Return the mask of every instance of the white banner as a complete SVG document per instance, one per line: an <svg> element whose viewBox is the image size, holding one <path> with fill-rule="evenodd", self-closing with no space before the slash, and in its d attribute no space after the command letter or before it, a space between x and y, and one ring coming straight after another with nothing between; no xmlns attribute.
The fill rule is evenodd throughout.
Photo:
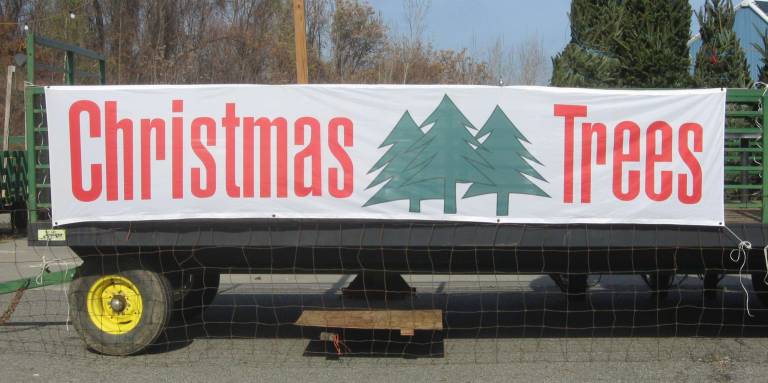
<svg viewBox="0 0 768 383"><path fill-rule="evenodd" d="M723 189L725 90L649 91L565 89L538 87L314 85L308 86L204 85L196 86L82 86L50 87L45 90L49 135L53 225L90 221L131 221L183 219L260 218L430 220L517 223L602 223L722 225L724 214Z"/></svg>

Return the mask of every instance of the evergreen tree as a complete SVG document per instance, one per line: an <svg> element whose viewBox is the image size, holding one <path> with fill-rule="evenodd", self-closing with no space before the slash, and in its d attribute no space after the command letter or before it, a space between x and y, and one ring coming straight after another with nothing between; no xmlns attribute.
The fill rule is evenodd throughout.
<svg viewBox="0 0 768 383"><path fill-rule="evenodd" d="M697 86L706 87L749 87L751 83L748 63L737 36L733 29L735 18L735 10L730 0L707 0L703 9L696 13L700 26L700 33L702 44L695 58L695 69L694 76Z"/></svg>
<svg viewBox="0 0 768 383"><path fill-rule="evenodd" d="M571 4L571 10L569 14L571 34L571 41L562 52L552 59L553 67L551 82L552 86L577 87L591 87L598 88L615 86L618 65L618 61L615 56L616 42L620 33L623 16L623 8L618 0L573 0Z"/></svg>
<svg viewBox="0 0 768 383"><path fill-rule="evenodd" d="M462 198L466 198L486 194L496 194L496 216L503 216L509 215L509 194L527 194L548 197L550 196L546 193L525 176L529 176L541 180L545 180L527 161L531 161L540 164L528 151L521 142L530 143L498 105L489 118L476 136L477 138L488 136L479 149L487 151L486 157L492 169L487 173L493 184L473 183Z"/></svg>
<svg viewBox="0 0 768 383"><path fill-rule="evenodd" d="M757 29L757 31L761 36L761 44L754 43L752 44L755 49L760 53L761 57L761 64L758 69L758 81L768 85L768 29L761 33Z"/></svg>
<svg viewBox="0 0 768 383"><path fill-rule="evenodd" d="M371 183L368 188L375 186L402 173L413 158L411 154L405 151L425 134L423 133L408 111L405 111L393 129L378 148L390 147L387 151L373 166L368 173L369 174L379 169L384 168Z"/></svg>
<svg viewBox="0 0 768 383"><path fill-rule="evenodd" d="M419 140L424 134L408 112L406 111L392 130L378 148L389 147L387 151L370 170L369 174L381 169L368 188L387 182L363 206L368 206L392 201L408 199L410 201L409 212L419 212L421 199L438 199L442 196L438 193L428 191L438 189L440 185L436 179L425 183L407 183L404 176L406 168L415 159L418 152L407 150ZM430 183L435 184L425 190L420 190Z"/></svg>
<svg viewBox="0 0 768 383"><path fill-rule="evenodd" d="M691 84L689 50L687 44L690 37L690 27L692 11L688 0L624 0L624 18L622 24L622 31L617 42L616 51L618 62L618 86L636 88L673 88L686 87Z"/></svg>
<svg viewBox="0 0 768 383"><path fill-rule="evenodd" d="M482 145L467 129L476 129L457 107L449 97L445 95L439 105L427 118L422 124L422 128L432 125L429 131L414 144L408 151L413 151L417 153L416 157L406 169L405 176L409 185L419 186L420 193L430 195L439 194L444 200L444 214L456 214L456 183L492 183L481 168L490 166L480 153L474 149Z"/></svg>

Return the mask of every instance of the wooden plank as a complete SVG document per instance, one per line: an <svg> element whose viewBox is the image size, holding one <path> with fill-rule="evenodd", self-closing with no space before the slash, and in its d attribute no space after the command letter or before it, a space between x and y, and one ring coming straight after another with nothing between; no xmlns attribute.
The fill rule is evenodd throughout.
<svg viewBox="0 0 768 383"><path fill-rule="evenodd" d="M400 330L405 334L412 334L414 330L443 330L442 310L305 310L294 324L301 326L334 328L365 329Z"/></svg>

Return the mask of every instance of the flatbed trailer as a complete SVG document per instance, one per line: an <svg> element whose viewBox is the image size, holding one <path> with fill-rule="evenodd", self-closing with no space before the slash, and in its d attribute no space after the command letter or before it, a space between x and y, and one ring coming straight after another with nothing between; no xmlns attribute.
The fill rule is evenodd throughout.
<svg viewBox="0 0 768 383"><path fill-rule="evenodd" d="M768 123L767 97L763 90L729 89L724 163L726 208L724 226L637 224L545 224L491 223L402 220L257 218L251 219L192 219L120 222L85 222L56 225L51 221L50 170L44 88L36 79L35 46L41 46L65 53L65 83L72 84L82 76L75 58L94 59L97 83L105 84L105 59L97 53L29 34L27 40L26 136L25 203L29 210L28 238L31 246L68 246L84 261L69 290L74 324L89 347L104 354L123 355L140 352L156 339L176 311L184 317L197 313L214 299L221 273L332 273L357 274L369 290L388 290L398 274L484 274L513 273L551 274L566 293L583 297L587 274L639 274L654 281L651 286L659 290L670 287L662 281L676 274L708 274L711 288L717 276L741 272L753 274L755 289L767 304L768 287L761 283L767 270L762 250L768 245L768 209L764 208L768 194L768 166L762 165L768 149L768 137L760 128ZM744 250L734 258L734 248Z"/></svg>

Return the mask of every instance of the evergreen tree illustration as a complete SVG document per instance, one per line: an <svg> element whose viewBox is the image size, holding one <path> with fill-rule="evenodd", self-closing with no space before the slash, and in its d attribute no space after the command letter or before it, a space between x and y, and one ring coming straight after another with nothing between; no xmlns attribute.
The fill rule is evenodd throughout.
<svg viewBox="0 0 768 383"><path fill-rule="evenodd" d="M379 147L383 148L389 146L388 150L373 166L368 173L381 170L367 188L371 188L384 182L388 182L378 190L376 194L365 203L362 207L388 202L407 199L410 201L409 212L420 212L420 201L426 199L438 199L442 196L438 193L429 193L434 187L428 188L427 192L421 189L425 183L406 184L404 173L409 164L415 159L419 152L407 150L420 139L424 134L407 110ZM436 183L436 180L426 182Z"/></svg>
<svg viewBox="0 0 768 383"><path fill-rule="evenodd" d="M526 176L541 180L547 181L530 165L529 161L541 164L525 147L521 142L530 143L503 111L500 107L496 106L491 115L477 134L478 138L488 136L477 150L482 150L492 168L487 174L493 183L476 182L472 184L463 197L464 198L487 194L496 194L497 205L496 210L497 217L509 215L509 194L525 194L549 197L549 195L532 182Z"/></svg>
<svg viewBox="0 0 768 383"><path fill-rule="evenodd" d="M416 157L405 170L406 184L416 188L416 196L423 199L428 199L438 194L444 201L444 214L456 214L456 183L493 183L484 173L483 168L490 166L480 153L474 149L481 145L468 129L477 130L446 94L438 106L426 119L422 124L422 128L432 125L427 133L408 149L408 153L415 152Z"/></svg>

